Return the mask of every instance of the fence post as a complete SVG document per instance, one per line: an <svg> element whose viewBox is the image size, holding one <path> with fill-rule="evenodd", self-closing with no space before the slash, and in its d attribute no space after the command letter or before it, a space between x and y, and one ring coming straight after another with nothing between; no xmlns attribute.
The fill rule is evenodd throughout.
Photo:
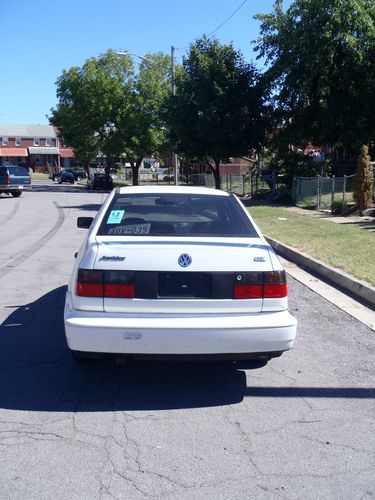
<svg viewBox="0 0 375 500"><path fill-rule="evenodd" d="M320 210L321 202L321 178L318 174L317 179L317 209Z"/></svg>
<svg viewBox="0 0 375 500"><path fill-rule="evenodd" d="M347 177L348 176L344 175L343 184L343 199L342 197L343 203L343 207L346 203L346 189L347 181Z"/></svg>
<svg viewBox="0 0 375 500"><path fill-rule="evenodd" d="M296 203L295 204L296 197L296 178L297 177L293 176L292 189L292 199L294 206Z"/></svg>
<svg viewBox="0 0 375 500"><path fill-rule="evenodd" d="M332 179L331 196L331 214L332 212L332 208L334 203L335 191L335 177L333 174Z"/></svg>

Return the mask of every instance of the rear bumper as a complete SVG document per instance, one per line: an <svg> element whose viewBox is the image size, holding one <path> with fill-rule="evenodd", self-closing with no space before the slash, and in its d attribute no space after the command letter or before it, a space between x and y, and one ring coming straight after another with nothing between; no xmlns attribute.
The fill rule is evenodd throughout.
<svg viewBox="0 0 375 500"><path fill-rule="evenodd" d="M0 185L0 191L3 192L21 191L25 189L26 187L30 187L31 186L27 185L9 184L3 184L5 185Z"/></svg>
<svg viewBox="0 0 375 500"><path fill-rule="evenodd" d="M67 299L64 313L65 331L68 345L71 350L87 352L156 355L223 355L235 359L258 357L263 353L269 356L292 348L296 333L297 320L288 311L230 315L226 314L191 314L187 315L145 314L132 315L100 313L72 309Z"/></svg>

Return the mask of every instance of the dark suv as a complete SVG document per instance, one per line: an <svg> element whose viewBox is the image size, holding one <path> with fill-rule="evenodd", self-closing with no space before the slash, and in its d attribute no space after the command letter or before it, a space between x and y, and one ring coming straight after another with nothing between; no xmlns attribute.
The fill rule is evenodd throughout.
<svg viewBox="0 0 375 500"><path fill-rule="evenodd" d="M30 186L31 182L29 174L25 168L17 165L8 165L6 166L0 166L0 194L3 193L10 194L14 197L20 197L25 186Z"/></svg>
<svg viewBox="0 0 375 500"><path fill-rule="evenodd" d="M87 186L88 189L97 189L112 190L113 188L113 180L111 176L107 174L103 173L94 173L92 177L89 180Z"/></svg>

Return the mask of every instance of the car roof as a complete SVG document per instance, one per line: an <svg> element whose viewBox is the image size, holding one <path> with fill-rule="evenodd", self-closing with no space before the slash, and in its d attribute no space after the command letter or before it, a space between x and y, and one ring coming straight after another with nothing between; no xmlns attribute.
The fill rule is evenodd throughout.
<svg viewBox="0 0 375 500"><path fill-rule="evenodd" d="M211 188L191 186L127 186L119 188L120 194L159 194L163 193L176 194L195 194L211 196L213 195L220 196L230 196L227 192Z"/></svg>

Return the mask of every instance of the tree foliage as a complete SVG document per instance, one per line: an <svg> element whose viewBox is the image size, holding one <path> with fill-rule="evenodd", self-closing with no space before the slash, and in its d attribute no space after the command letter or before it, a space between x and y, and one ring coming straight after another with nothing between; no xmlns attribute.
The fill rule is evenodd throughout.
<svg viewBox="0 0 375 500"><path fill-rule="evenodd" d="M245 63L241 54L230 45L222 45L216 40L210 40L204 37L191 45L188 55L183 59L183 67L176 79L176 95L170 99L167 114L167 121L171 130L171 135L177 147L178 153L190 158L204 160L210 164L214 172L216 187L220 187L219 163L227 158L245 155L254 147L258 147L264 138L264 118L263 93L259 83L259 76L254 66Z"/></svg>
<svg viewBox="0 0 375 500"><path fill-rule="evenodd" d="M373 191L373 169L368 152L368 148L365 144L361 148L359 157L357 165L357 169L355 177L354 193L353 195L354 199L358 204L359 208L361 211L367 208L372 197Z"/></svg>
<svg viewBox="0 0 375 500"><path fill-rule="evenodd" d="M147 54L140 65L138 74L134 84L134 92L132 98L132 107L131 105L132 116L131 120L128 124L128 132L124 149L124 155L127 161L131 163L133 174L133 184L137 184L139 166L144 156L153 154L157 156L165 152L170 148L165 127L162 118L162 110L168 97L171 93L170 57L161 53L156 54Z"/></svg>
<svg viewBox="0 0 375 500"><path fill-rule="evenodd" d="M272 14L259 14L255 17L261 21L260 34L255 47L259 57L264 57L268 68L265 76L273 93L280 123L284 123L285 129L284 140L295 143L309 142L358 150L361 144L367 144L375 137L375 108L374 104L375 72L375 4L374 0L295 0L284 13L282 0L276 0Z"/></svg>
<svg viewBox="0 0 375 500"><path fill-rule="evenodd" d="M170 58L162 54L147 55L136 73L130 55L119 56L114 51L110 50L97 58L92 58L86 61L82 68L74 67L62 74L57 81L57 96L59 100L57 107L51 110L50 122L59 128L67 144L73 147L78 157L86 163L94 160L99 152L105 155L110 164L121 157L133 166L133 183L138 184L138 169L143 157L156 153L161 150L166 140L166 134L160 126L160 108L170 89L168 85L170 66Z"/></svg>

